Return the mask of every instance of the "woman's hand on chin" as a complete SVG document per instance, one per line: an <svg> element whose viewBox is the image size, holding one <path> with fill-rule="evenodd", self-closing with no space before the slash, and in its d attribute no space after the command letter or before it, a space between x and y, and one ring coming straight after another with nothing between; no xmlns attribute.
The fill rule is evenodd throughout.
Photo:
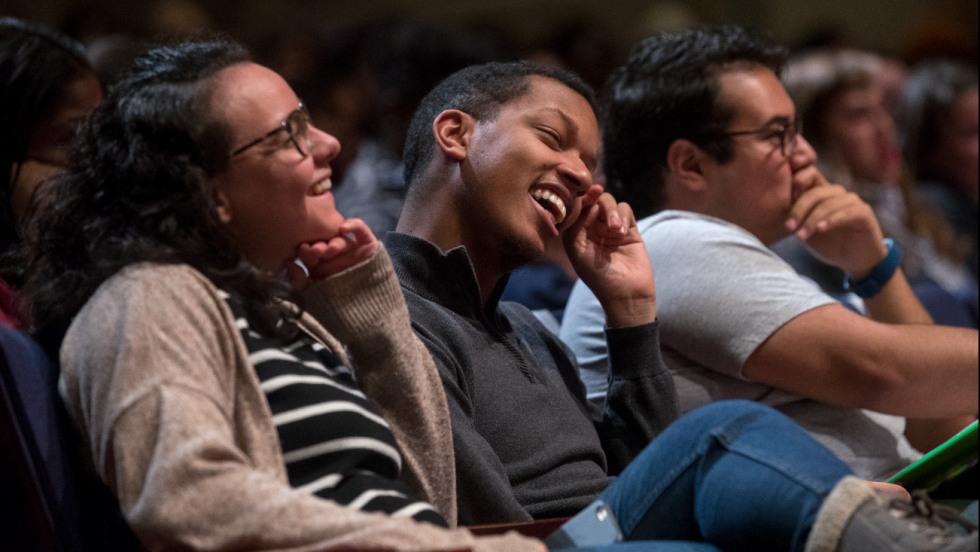
<svg viewBox="0 0 980 552"><path fill-rule="evenodd" d="M346 220L341 224L337 235L327 240L300 244L297 249L297 260L302 261L303 267L292 261L286 263L286 270L289 281L297 290L303 290L311 281L325 278L354 266L372 257L381 246L376 237L361 219L352 218Z"/></svg>

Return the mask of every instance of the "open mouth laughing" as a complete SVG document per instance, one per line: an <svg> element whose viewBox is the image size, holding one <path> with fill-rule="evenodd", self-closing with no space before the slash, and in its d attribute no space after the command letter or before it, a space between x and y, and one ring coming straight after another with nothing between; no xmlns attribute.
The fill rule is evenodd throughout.
<svg viewBox="0 0 980 552"><path fill-rule="evenodd" d="M322 195L331 190L332 188L332 180L328 177L314 184L311 190L311 195L316 196Z"/></svg>
<svg viewBox="0 0 980 552"><path fill-rule="evenodd" d="M546 210L551 213L555 221L555 225L558 226L565 220L567 213L567 208L564 200L555 193L543 188L535 188L531 190L530 195Z"/></svg>

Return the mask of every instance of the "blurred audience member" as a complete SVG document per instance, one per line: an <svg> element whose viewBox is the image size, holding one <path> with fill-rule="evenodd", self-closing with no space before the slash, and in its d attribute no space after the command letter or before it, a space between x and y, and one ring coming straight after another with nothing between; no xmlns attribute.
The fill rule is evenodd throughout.
<svg viewBox="0 0 980 552"><path fill-rule="evenodd" d="M917 180L920 194L943 215L956 234L957 244L968 254L968 266L975 278L978 274L978 173L978 75L976 68L958 61L933 59L921 62L915 66L906 82L901 100L899 115L905 157Z"/></svg>
<svg viewBox="0 0 980 552"><path fill-rule="evenodd" d="M354 23L330 26L309 36L285 37L276 44L274 51L269 54L269 66L275 69L287 79L307 106L312 121L319 128L327 129L344 146L331 163L336 192L350 164L357 155L367 127L369 100L375 93L366 58L366 50L373 28L371 23Z"/></svg>
<svg viewBox="0 0 980 552"><path fill-rule="evenodd" d="M116 33L94 38L86 48L87 56L104 88L110 86L129 65L147 46L144 40L128 34Z"/></svg>
<svg viewBox="0 0 980 552"><path fill-rule="evenodd" d="M560 25L542 41L530 47L525 57L531 60L557 65L571 69L578 74L595 89L599 89L615 67L618 60L615 39L594 21L577 19Z"/></svg>
<svg viewBox="0 0 980 552"><path fill-rule="evenodd" d="M919 296L936 322L977 327L977 282L967 269L963 258L955 249L952 231L940 216L915 197L914 184L903 163L894 119L889 109L885 88L880 78L881 58L869 52L844 49L819 51L796 57L788 64L785 77L786 87L794 101L806 135L817 151L820 165L829 179L842 184L854 191L872 206L886 234L896 240L906 251L902 266ZM791 238L773 247L802 274L812 277L827 291L862 310L861 302L843 289L843 273L818 261L798 240Z"/></svg>
<svg viewBox="0 0 980 552"><path fill-rule="evenodd" d="M374 83L369 108L367 133L336 191L337 208L350 217L363 219L377 236L394 229L404 201L405 188L401 155L410 119L421 99L440 81L457 70L469 65L508 57L508 49L494 36L469 29L465 31L412 20L393 20L380 23L373 29L366 54L370 77Z"/></svg>
<svg viewBox="0 0 980 552"><path fill-rule="evenodd" d="M101 86L79 43L40 24L4 16L0 21L0 129L0 209L0 255L8 255L13 246L22 240L29 230L28 223L41 184L68 164L69 151L77 126L101 100ZM21 327L25 323L15 292L23 277L21 264L5 259L0 262L0 321Z"/></svg>

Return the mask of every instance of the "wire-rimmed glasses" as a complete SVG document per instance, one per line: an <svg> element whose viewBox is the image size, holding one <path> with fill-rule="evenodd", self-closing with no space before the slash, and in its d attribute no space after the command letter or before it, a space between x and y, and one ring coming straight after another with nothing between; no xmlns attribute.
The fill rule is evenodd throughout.
<svg viewBox="0 0 980 552"><path fill-rule="evenodd" d="M310 116L304 104L300 102L298 108L291 112L287 116L276 128L238 148L231 153L231 157L237 156L252 147L283 131L287 132L290 141L304 158L310 154L311 146L309 135Z"/></svg>

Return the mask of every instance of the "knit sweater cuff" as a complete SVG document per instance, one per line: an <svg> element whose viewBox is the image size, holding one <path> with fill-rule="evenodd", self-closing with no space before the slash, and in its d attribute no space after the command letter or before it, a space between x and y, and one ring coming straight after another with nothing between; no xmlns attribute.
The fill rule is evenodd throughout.
<svg viewBox="0 0 980 552"><path fill-rule="evenodd" d="M394 272L390 258L383 245L373 257L359 264L311 285L303 293L306 310L342 342L346 343L353 340L371 336L385 331L380 321L389 319L394 312L405 308L401 289Z"/></svg>

